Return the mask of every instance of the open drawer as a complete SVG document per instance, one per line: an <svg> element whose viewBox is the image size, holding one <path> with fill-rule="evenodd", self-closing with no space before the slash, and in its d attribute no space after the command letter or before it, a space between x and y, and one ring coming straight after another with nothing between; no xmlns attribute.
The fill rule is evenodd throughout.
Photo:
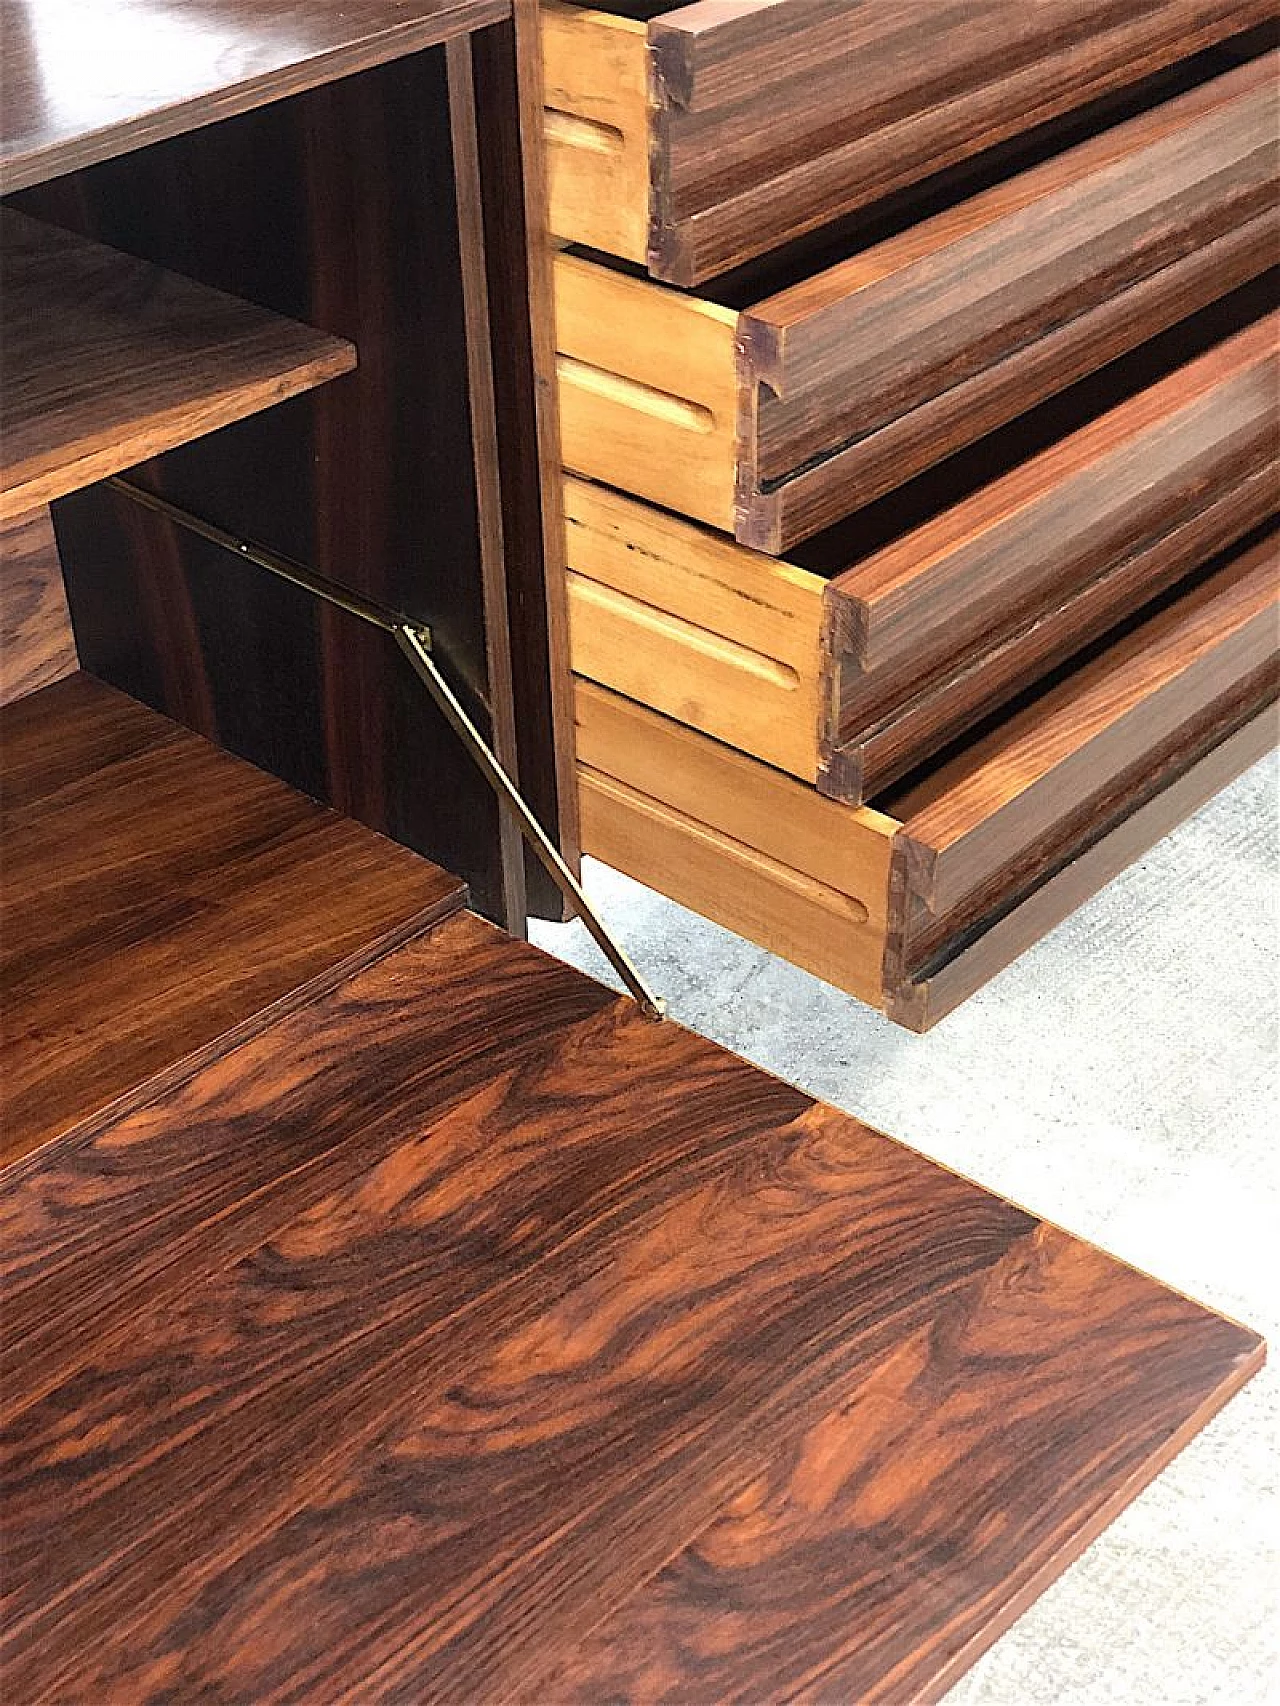
<svg viewBox="0 0 1280 1706"><path fill-rule="evenodd" d="M777 560L602 486L570 477L565 486L573 670L846 800L871 798L1069 656L1269 517L1280 478L1280 316L1260 312L1271 293L1255 283L1153 341L1004 431Z"/></svg>
<svg viewBox="0 0 1280 1706"><path fill-rule="evenodd" d="M825 798L796 780L590 682L577 683L578 751L584 850L920 1029L925 1029L1270 745L1277 731L1272 703L1280 686L1275 535L1250 541L1190 579L1114 636L1044 683L1004 716L869 806L853 807Z"/></svg>
<svg viewBox="0 0 1280 1706"><path fill-rule="evenodd" d="M548 0L543 9L545 100L553 230L563 238L639 263L666 281L693 285L1051 117L1266 19L1266 0L1049 0L1013 7L996 0L940 8L933 0L709 0L681 5L665 0L625 0L596 11Z"/></svg>
<svg viewBox="0 0 1280 1706"><path fill-rule="evenodd" d="M1182 91L1029 166L1026 153L983 161L978 192L973 175L933 197L934 212L906 205L828 237L822 254L784 252L692 296L571 251L557 255L556 304L563 448L566 467L730 532L741 542L771 553L787 550L1262 271L1277 253L1274 93L1280 55L1269 54Z"/></svg>

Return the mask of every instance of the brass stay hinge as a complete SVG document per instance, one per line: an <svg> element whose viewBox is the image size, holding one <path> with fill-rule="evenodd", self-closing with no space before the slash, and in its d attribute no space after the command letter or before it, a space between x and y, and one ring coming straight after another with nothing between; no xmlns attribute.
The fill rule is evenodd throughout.
<svg viewBox="0 0 1280 1706"><path fill-rule="evenodd" d="M656 1020L665 1017L665 1003L655 995L601 920L578 881L435 662L430 629L291 560L233 534L117 475L104 482L135 502L208 541L302 589L391 636L501 803L513 814L524 837L645 1015Z"/></svg>

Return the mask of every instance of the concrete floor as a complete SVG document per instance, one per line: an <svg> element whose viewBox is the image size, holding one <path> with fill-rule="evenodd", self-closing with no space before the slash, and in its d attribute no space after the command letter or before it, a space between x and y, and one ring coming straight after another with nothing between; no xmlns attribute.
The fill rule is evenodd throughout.
<svg viewBox="0 0 1280 1706"><path fill-rule="evenodd" d="M1280 1166L1277 864L1280 860L1280 768L1274 756L1245 775L930 1034L918 1039L811 977L590 860L586 888L679 1021L1266 1334L1276 1359L1022 1618L947 1698L953 1706L1260 1706L1280 1698ZM579 924L533 926L539 945L601 976L603 963Z"/></svg>

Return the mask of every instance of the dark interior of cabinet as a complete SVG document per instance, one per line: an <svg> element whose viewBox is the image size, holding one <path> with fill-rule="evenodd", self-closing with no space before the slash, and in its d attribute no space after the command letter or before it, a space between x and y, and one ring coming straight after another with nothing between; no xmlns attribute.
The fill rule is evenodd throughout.
<svg viewBox="0 0 1280 1706"><path fill-rule="evenodd" d="M356 370L136 467L129 478L223 528L295 560L430 627L438 661L478 725L515 769L509 678L489 666L507 611L501 568L482 548L465 292L445 47L441 46L70 174L11 198L24 211L354 344ZM54 520L81 663L86 670L326 803L461 874L483 913L521 929L524 896L513 882L496 801L389 638L101 486L58 500Z"/></svg>

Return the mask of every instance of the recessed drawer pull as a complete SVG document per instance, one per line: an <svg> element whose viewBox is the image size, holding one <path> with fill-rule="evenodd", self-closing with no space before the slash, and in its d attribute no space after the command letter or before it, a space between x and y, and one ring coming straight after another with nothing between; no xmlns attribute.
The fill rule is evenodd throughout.
<svg viewBox="0 0 1280 1706"><path fill-rule="evenodd" d="M715 416L710 409L671 393L569 356L561 355L557 358L557 371L562 387L576 387L612 404L648 415L672 428L703 434L714 432L716 424Z"/></svg>
<svg viewBox="0 0 1280 1706"><path fill-rule="evenodd" d="M617 126L548 108L544 114L545 132L548 141L566 146L607 154L620 154L626 146L623 132Z"/></svg>

